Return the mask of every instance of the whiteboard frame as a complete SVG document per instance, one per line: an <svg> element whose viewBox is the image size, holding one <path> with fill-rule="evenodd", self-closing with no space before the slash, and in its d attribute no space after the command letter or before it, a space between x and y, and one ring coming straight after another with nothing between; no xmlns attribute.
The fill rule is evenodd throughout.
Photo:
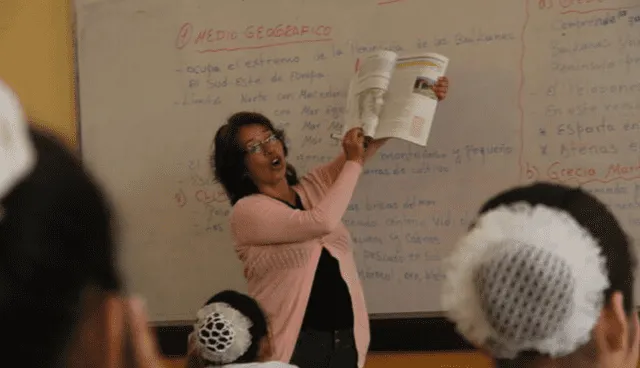
<svg viewBox="0 0 640 368"><path fill-rule="evenodd" d="M75 86L74 93L75 98L74 103L76 110L76 138L77 152L81 161L83 161L82 119L82 106L81 101L79 56L80 52L79 12L77 10L78 4L78 0L71 0L70 11L71 29L73 48L73 62L74 82ZM394 313L369 313L369 320L395 320L418 319L437 319L444 318L444 314L441 310L437 312ZM192 325L194 321L184 320L172 320L168 321L153 321L149 324L154 327L162 327ZM126 284L123 284L123 293L127 293Z"/></svg>
<svg viewBox="0 0 640 368"><path fill-rule="evenodd" d="M433 330L426 326L450 324L446 319L443 312L425 312L423 313L379 313L369 314L372 336L371 352L404 352L455 351L470 351L475 350L464 339L455 332L453 325ZM156 331L161 352L167 356L186 356L186 342L195 320L172 320L170 321L154 321L149 323ZM83 161L82 116L82 110L80 80L80 39L78 0L72 0L70 10L71 30L73 47L74 95L77 152L81 161ZM416 332L422 332L434 337L427 340L440 341L435 346L421 338L414 339ZM376 328L377 323L392 324L396 333L385 327ZM412 336L412 339L398 339L393 337L398 335L407 336ZM122 294L128 295L125 281L122 286ZM444 335L439 332L444 329ZM412 344L407 344L407 340Z"/></svg>

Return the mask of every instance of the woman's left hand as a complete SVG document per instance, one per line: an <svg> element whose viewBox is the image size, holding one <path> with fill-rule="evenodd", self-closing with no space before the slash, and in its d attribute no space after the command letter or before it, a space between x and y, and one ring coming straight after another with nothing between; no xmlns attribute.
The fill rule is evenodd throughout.
<svg viewBox="0 0 640 368"><path fill-rule="evenodd" d="M448 77L444 76L443 76L438 79L436 83L433 87L433 89L437 97L440 101L445 99L447 95L449 83L449 81Z"/></svg>

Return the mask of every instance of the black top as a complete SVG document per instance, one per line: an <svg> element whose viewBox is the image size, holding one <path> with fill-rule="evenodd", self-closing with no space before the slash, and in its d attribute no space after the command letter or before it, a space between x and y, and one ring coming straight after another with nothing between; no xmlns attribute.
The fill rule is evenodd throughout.
<svg viewBox="0 0 640 368"><path fill-rule="evenodd" d="M353 328L354 321L351 298L347 285L342 277L337 259L333 257L325 247L323 247L314 278L304 318L302 325L302 329L311 329L323 331L329 331ZM304 210L304 207L298 194L296 194L296 205L293 206L287 202L281 201L295 209Z"/></svg>

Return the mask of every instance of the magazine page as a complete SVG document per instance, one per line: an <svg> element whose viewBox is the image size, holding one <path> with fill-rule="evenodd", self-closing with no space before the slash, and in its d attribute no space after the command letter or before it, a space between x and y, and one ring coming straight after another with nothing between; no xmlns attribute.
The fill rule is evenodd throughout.
<svg viewBox="0 0 640 368"><path fill-rule="evenodd" d="M381 50L358 60L356 64L356 72L350 82L347 98L347 103L344 124L342 134L343 135L349 130L354 127L362 127L366 136L373 137L377 128L379 117L384 101L383 97L388 89L397 58L397 54L391 51Z"/></svg>
<svg viewBox="0 0 640 368"><path fill-rule="evenodd" d="M449 62L448 58L438 54L430 53L424 53L398 58L392 79L389 85L376 133L375 138L393 137L405 140L426 147L438 101L433 88L439 78L445 74Z"/></svg>

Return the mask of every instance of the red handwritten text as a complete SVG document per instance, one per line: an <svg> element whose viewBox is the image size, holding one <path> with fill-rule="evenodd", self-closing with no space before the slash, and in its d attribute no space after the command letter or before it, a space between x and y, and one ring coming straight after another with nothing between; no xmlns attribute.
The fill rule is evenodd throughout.
<svg viewBox="0 0 640 368"><path fill-rule="evenodd" d="M534 181L538 179L539 173L537 166L531 164L527 162L526 165L525 175L526 173L526 179L530 181Z"/></svg>
<svg viewBox="0 0 640 368"><path fill-rule="evenodd" d="M297 37L302 36L325 37L330 37L333 29L329 26L321 25L316 26L300 25L287 25L279 24L274 27L262 26L264 25L256 26L250 26L245 29L244 34L247 39L283 38Z"/></svg>
<svg viewBox="0 0 640 368"><path fill-rule="evenodd" d="M206 28L196 29L192 23L184 23L179 27L174 46L178 49L182 49L190 45L199 47L201 52L208 47L215 44L219 46L230 46L235 42L246 40L270 42L276 45L287 43L294 43L327 41L331 40L332 32L332 27L327 25L291 24L259 25L252 25L248 26L242 30ZM242 48L254 48L259 45L254 46L246 46Z"/></svg>
<svg viewBox="0 0 640 368"><path fill-rule="evenodd" d="M606 2L608 0L538 0L538 5L539 9L549 9L558 8L565 9L574 8L580 6L592 4L601 4Z"/></svg>
<svg viewBox="0 0 640 368"><path fill-rule="evenodd" d="M629 176L637 177L640 173L640 163L633 165L623 165L619 163L616 163L609 165L608 170L606 176L607 179L612 177L621 178L629 178Z"/></svg>
<svg viewBox="0 0 640 368"><path fill-rule="evenodd" d="M549 166L546 173L549 179L558 182L567 182L571 181L583 184L595 182L606 183L620 180L627 181L640 179L640 162L633 164L610 163L606 168L603 167L600 171L592 167L586 166L565 166L560 162L556 161Z"/></svg>
<svg viewBox="0 0 640 368"><path fill-rule="evenodd" d="M224 203L229 202L225 192L221 190L207 190L201 189L195 192L195 197L197 201L203 203L207 204L214 203Z"/></svg>
<svg viewBox="0 0 640 368"><path fill-rule="evenodd" d="M595 168L589 167L568 167L564 166L561 162L556 161L549 166L547 170L547 175L550 179L558 181L576 180L581 181L590 179L597 176L597 172Z"/></svg>
<svg viewBox="0 0 640 368"><path fill-rule="evenodd" d="M238 33L233 30L228 30L208 28L201 29L194 33L194 26L190 23L185 23L180 28L176 40L176 48L181 49L191 43L198 45L198 44L218 42L232 40L236 40L238 37Z"/></svg>
<svg viewBox="0 0 640 368"><path fill-rule="evenodd" d="M177 192L176 192L174 196L174 198L177 203L179 207L184 207L187 203L187 199L183 191L181 190Z"/></svg>

